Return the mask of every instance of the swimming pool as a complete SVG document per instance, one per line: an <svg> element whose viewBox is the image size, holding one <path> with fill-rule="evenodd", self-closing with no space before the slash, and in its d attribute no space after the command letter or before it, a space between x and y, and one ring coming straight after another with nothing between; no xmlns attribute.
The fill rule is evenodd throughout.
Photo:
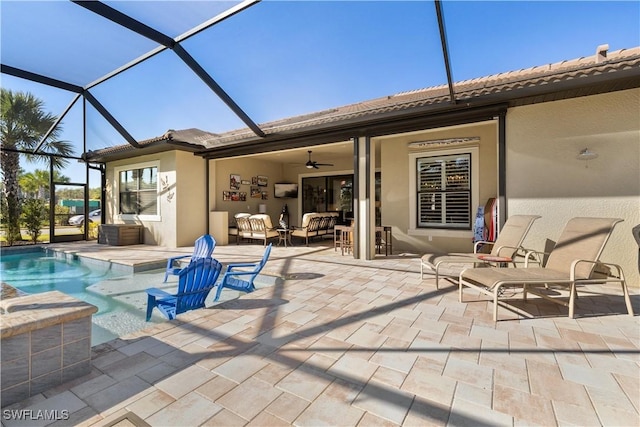
<svg viewBox="0 0 640 427"><path fill-rule="evenodd" d="M151 325L145 321L146 299L145 289L162 283L163 272L158 270L140 273L127 273L113 267L112 263L78 258L75 256L44 249L36 251L23 251L13 254L4 253L0 259L0 280L22 291L31 294L57 290L98 307L98 312L93 315L92 345L96 345L129 333L140 330ZM152 318L151 322L159 322L161 318Z"/></svg>

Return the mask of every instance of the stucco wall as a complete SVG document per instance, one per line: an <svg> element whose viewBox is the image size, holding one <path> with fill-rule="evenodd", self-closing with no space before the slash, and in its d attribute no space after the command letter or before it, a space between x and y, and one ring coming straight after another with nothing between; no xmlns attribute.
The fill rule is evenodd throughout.
<svg viewBox="0 0 640 427"><path fill-rule="evenodd" d="M484 204L488 198L497 196L497 125L492 122L444 129L440 129L375 139L380 144L382 180L381 191L382 202L381 206L382 224L393 226L394 251L405 251L415 253L438 252L468 252L473 250L471 232L453 232L440 230L433 232L430 241L428 235L419 235L410 232L410 187L409 154L417 150L409 150L408 143L428 140L464 137L480 137L479 150L479 204ZM472 206L474 214L477 206ZM422 150L426 153L434 150Z"/></svg>
<svg viewBox="0 0 640 427"><path fill-rule="evenodd" d="M171 183L162 198L173 204L176 214L175 232L176 246L192 246L197 238L204 234L208 233L207 224L206 195L206 160L187 152L175 151L175 158L176 169L175 194L171 202Z"/></svg>
<svg viewBox="0 0 640 427"><path fill-rule="evenodd" d="M207 232L206 221L205 160L190 153L176 151L134 157L129 159L112 162L107 165L107 189L106 217L108 223L131 223L142 224L145 228L144 243L172 248L183 246L191 246L197 237ZM132 219L123 219L118 213L115 185L118 178L114 171L120 168L145 164L149 162L158 162L159 218L154 220L136 218Z"/></svg>
<svg viewBox="0 0 640 427"><path fill-rule="evenodd" d="M106 217L107 223L132 223L141 224L145 227L144 244L176 247L177 243L176 237L177 229L176 199L169 200L166 194L162 194L162 189L160 189L161 195L158 208L160 220L142 220L138 219L124 220L118 215L116 185L118 178L114 172L117 168L132 166L149 162L158 162L158 178L160 182L166 181L171 185L175 185L177 173L176 168L176 151L135 157L128 159L111 162L107 164L106 173L107 184L106 191Z"/></svg>
<svg viewBox="0 0 640 427"><path fill-rule="evenodd" d="M527 246L543 249L547 238L555 241L568 219L576 216L617 217L625 219L616 228L602 255L601 260L622 264L631 286L640 287L638 268L638 248L630 230L640 222L640 89L624 91L509 109L507 116L507 214L532 213L541 215L525 242ZM575 158L584 147L599 154L598 158L586 162Z"/></svg>

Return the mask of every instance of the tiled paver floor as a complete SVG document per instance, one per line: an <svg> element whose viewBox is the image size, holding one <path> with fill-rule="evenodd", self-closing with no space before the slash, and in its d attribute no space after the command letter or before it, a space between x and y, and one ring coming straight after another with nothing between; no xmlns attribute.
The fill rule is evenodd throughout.
<svg viewBox="0 0 640 427"><path fill-rule="evenodd" d="M501 308L499 323L492 322L491 305L468 290L468 302L458 303L456 286L448 283L436 291L433 279L420 280L418 259L408 253L362 261L338 254L329 246L275 248L265 271L286 280L223 304L181 315L178 320L153 325L150 329L94 347L92 374L3 409L68 409L70 418L51 425L105 426L131 412L152 426L277 426L281 425L316 426L533 425L640 426L640 317L629 317L619 288L598 286L578 299L575 319L568 319L564 308L533 298L516 306L536 316L531 320ZM258 259L264 251L262 245L218 246L214 255L223 262ZM18 421L2 418L5 426L51 424L43 420ZM120 248L120 258L136 259L135 248ZM633 286L631 291L635 312L640 312L639 290Z"/></svg>

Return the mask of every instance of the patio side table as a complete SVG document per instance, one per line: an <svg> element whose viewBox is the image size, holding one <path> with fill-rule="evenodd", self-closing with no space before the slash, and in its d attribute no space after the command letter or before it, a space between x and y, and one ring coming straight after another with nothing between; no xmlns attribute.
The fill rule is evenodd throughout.
<svg viewBox="0 0 640 427"><path fill-rule="evenodd" d="M284 242L284 247L290 246L294 246L292 245L291 236L291 229L287 228L278 228L277 231L279 235L279 240L277 246L281 246L279 245Z"/></svg>

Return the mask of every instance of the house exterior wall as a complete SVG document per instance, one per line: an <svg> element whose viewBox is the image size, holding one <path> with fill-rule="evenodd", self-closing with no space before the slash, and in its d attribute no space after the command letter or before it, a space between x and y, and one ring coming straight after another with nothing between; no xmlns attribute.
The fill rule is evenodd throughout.
<svg viewBox="0 0 640 427"><path fill-rule="evenodd" d="M477 145L479 152L479 173L478 204L484 205L487 199L497 195L497 122L468 125L418 132L375 139L375 142L380 144L381 184L381 205L382 225L393 226L394 252L401 251L416 253L449 252L469 252L473 250L472 231L436 230L426 230L414 231L415 226L410 225L411 195L410 184L411 176L409 156L415 152L431 153L448 148L427 149L409 149L409 143L438 139L469 137L480 137L480 141ZM474 216L477 206L472 206Z"/></svg>
<svg viewBox="0 0 640 427"><path fill-rule="evenodd" d="M140 156L108 163L106 170L106 218L108 223L118 224L129 223L140 224L144 226L144 243L172 248L193 245L195 239L206 232L205 171L205 160L188 153L177 151L171 151L162 153ZM117 192L118 178L116 171L122 168L134 168L138 165L156 163L158 167L158 208L159 214L157 218L149 219L139 218L127 219L118 214L118 197Z"/></svg>
<svg viewBox="0 0 640 427"><path fill-rule="evenodd" d="M163 191L162 198L164 206L172 206L176 213L175 231L176 247L192 246L197 238L207 233L206 186L206 160L187 152L175 151L176 174L175 187L175 193L172 197L171 182L168 183L167 189Z"/></svg>
<svg viewBox="0 0 640 427"><path fill-rule="evenodd" d="M615 229L602 255L601 260L622 265L631 286L640 287L638 268L638 247L630 230L640 223L640 89L629 90L508 109L506 125L507 214L538 214L542 216L534 225L525 242L526 246L543 250L547 239L555 240L569 219L576 216L617 217L624 219ZM584 147L599 154L598 158L586 162L575 158Z"/></svg>
<svg viewBox="0 0 640 427"><path fill-rule="evenodd" d="M602 260L622 265L631 286L640 286L638 270L638 248L631 232L632 228L640 223L640 88L604 94L508 109L506 120L506 214L537 214L542 216L534 225L525 242L526 247L542 250L557 237L569 219L576 216L622 217L625 221L617 226L602 256ZM381 203L382 224L393 226L394 252L469 252L472 248L472 231L432 230L417 230L410 224L411 196L411 155L417 151L428 152L432 150L410 148L409 143L437 139L477 137L479 181L476 203L472 210L497 194L497 121L486 122L375 138L371 140L380 149L379 166L382 174ZM145 243L169 247L187 246L206 231L205 161L189 153L172 151L109 163L107 170L107 193L106 214L111 223L126 223L115 214L117 209L114 184L117 180L114 171L120 167L155 161L159 163L160 197L160 221L135 221L145 226ZM295 225L300 220L299 200L273 198L274 182L298 182L310 171L302 166L295 167L250 156L220 160L209 160L209 211L228 211L228 222L233 224L233 215L239 212L257 213L259 204L264 203L275 225L284 204L288 204L291 223ZM250 197L251 184L243 184L239 191L248 193L246 201L223 201L223 191L230 191L230 174L240 175L241 179L250 181L253 176L262 175L268 177L266 200ZM322 168L322 175L352 171L353 157L335 161L335 167ZM575 159L584 147L597 152L599 157L588 162Z"/></svg>

